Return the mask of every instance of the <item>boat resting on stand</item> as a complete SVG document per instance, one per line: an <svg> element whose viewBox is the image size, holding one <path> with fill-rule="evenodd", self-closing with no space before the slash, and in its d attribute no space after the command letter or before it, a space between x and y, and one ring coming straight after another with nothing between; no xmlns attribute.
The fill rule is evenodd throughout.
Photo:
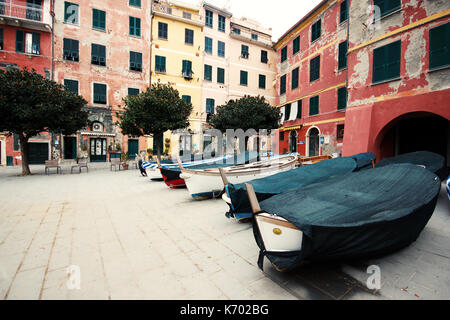
<svg viewBox="0 0 450 320"><path fill-rule="evenodd" d="M233 183L237 184L264 177L272 175L277 173L294 169L297 161L297 156L285 156L283 157L277 158L265 161L261 161L248 164L223 168L223 170L227 175L228 179ZM185 180L188 189L191 196L195 199L201 200L202 199L220 196L224 189L224 185L219 168L194 170L185 167L179 162L182 173L180 177Z"/></svg>
<svg viewBox="0 0 450 320"><path fill-rule="evenodd" d="M340 157L323 161L310 165L305 165L287 172L278 173L267 177L248 181L254 188L257 198L260 202L280 193L306 186L311 184L329 179L336 178L342 175L348 174L358 169L355 159L350 157L340 158ZM223 179L225 186L225 192L221 198L229 205L230 209L225 216L229 218L234 218L239 221L245 221L252 218L253 214L244 183L238 184L233 184L228 182L227 174L223 172Z"/></svg>
<svg viewBox="0 0 450 320"><path fill-rule="evenodd" d="M417 239L434 212L441 187L441 182L437 175L419 166L410 164L397 164L351 173L340 178L318 183L277 195L259 203L251 184L246 185L249 197L255 217L253 221L253 230L256 242L260 249L258 264L262 270L265 256L278 271L285 271L293 269L305 262L321 261L341 259L357 259L368 258L390 253L405 247Z"/></svg>

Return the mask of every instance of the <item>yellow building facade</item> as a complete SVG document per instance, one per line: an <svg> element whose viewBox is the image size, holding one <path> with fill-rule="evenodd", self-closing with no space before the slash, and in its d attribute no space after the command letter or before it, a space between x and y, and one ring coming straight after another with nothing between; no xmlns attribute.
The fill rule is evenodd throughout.
<svg viewBox="0 0 450 320"><path fill-rule="evenodd" d="M171 85L180 92L180 97L193 104L193 111L189 119L190 123L189 129L193 136L183 138L181 142L179 137L169 132L164 133L164 142L159 142L164 145L164 149L170 153L179 149L181 144L188 150L201 152L201 143L200 138L203 131L203 121L204 117L202 107L203 62L204 40L203 30L204 22L200 14L200 7L176 1L165 2L161 1L152 5L153 17L152 23L151 78L152 84L159 82ZM153 149L156 154L156 141L149 137L147 147ZM170 139L170 147L168 148L167 139Z"/></svg>

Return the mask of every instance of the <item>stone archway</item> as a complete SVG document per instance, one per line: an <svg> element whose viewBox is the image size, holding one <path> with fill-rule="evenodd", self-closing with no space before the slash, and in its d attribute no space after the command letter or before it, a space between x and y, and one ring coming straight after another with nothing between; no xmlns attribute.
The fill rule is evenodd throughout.
<svg viewBox="0 0 450 320"><path fill-rule="evenodd" d="M310 157L315 156L319 156L320 154L320 141L319 135L320 137L320 132L319 128L314 126L314 127L309 128L309 129L306 136L307 154L306 156Z"/></svg>
<svg viewBox="0 0 450 320"><path fill-rule="evenodd" d="M450 158L450 137L450 124L448 119L433 113L427 112L415 112L402 115L392 120L381 129L375 139L375 147L378 152L378 157L380 160L383 158L416 151L431 151L443 155L447 160L447 166Z"/></svg>
<svg viewBox="0 0 450 320"><path fill-rule="evenodd" d="M297 145L298 145L297 138L298 135L296 130L292 130L289 135L289 152L292 153L296 153L298 152Z"/></svg>

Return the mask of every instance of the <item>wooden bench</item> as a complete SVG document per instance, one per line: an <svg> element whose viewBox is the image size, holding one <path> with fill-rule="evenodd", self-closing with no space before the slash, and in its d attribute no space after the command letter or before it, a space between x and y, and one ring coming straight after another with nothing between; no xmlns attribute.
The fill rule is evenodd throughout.
<svg viewBox="0 0 450 320"><path fill-rule="evenodd" d="M116 172L118 167L119 171L120 171L121 165L123 169L123 162L121 162L121 159L117 158L113 158L112 160L111 158L110 170L111 172L113 167L114 167Z"/></svg>
<svg viewBox="0 0 450 320"><path fill-rule="evenodd" d="M84 159L80 159L77 164L72 166L71 169L71 174L73 173L73 169L76 168L78 168L80 174L82 170L82 168L86 168L88 173L88 159L86 158L82 158Z"/></svg>
<svg viewBox="0 0 450 320"><path fill-rule="evenodd" d="M46 160L45 163L45 173L48 175L50 171L51 168L55 168L57 169L57 173L62 174L62 171L58 160Z"/></svg>

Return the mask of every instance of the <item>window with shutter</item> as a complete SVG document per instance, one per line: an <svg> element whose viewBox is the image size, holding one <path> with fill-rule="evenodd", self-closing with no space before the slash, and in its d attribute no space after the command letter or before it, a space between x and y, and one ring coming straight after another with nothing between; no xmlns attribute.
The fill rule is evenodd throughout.
<svg viewBox="0 0 450 320"><path fill-rule="evenodd" d="M373 50L373 83L377 83L389 80L397 79L400 75L400 69L401 47L401 42L400 40L384 46Z"/></svg>
<svg viewBox="0 0 450 320"><path fill-rule="evenodd" d="M347 66L347 53L348 43L349 42L345 41L339 44L338 57L338 70L341 70L346 68Z"/></svg>
<svg viewBox="0 0 450 320"><path fill-rule="evenodd" d="M283 48L282 47L281 54L281 62L283 62L287 60L287 46Z"/></svg>
<svg viewBox="0 0 450 320"><path fill-rule="evenodd" d="M344 136L344 126L343 124L341 125L337 125L337 140L343 140Z"/></svg>
<svg viewBox="0 0 450 320"><path fill-rule="evenodd" d="M241 57L247 59L248 59L249 55L249 47L246 45L241 45Z"/></svg>
<svg viewBox="0 0 450 320"><path fill-rule="evenodd" d="M311 116L318 115L319 113L319 96L315 96L315 97L310 98L310 110L309 115Z"/></svg>
<svg viewBox="0 0 450 320"><path fill-rule="evenodd" d="M139 89L135 88L128 88L128 95L130 96L134 96L139 95L140 91Z"/></svg>
<svg viewBox="0 0 450 320"><path fill-rule="evenodd" d="M267 64L268 62L268 52L264 50L261 50L261 63L263 63Z"/></svg>
<svg viewBox="0 0 450 320"><path fill-rule="evenodd" d="M213 39L209 38L210 37L205 37L205 52L209 54L212 54L213 52Z"/></svg>
<svg viewBox="0 0 450 320"><path fill-rule="evenodd" d="M248 72L246 71L242 71L241 69L240 74L240 85L245 86L249 85L248 84Z"/></svg>
<svg viewBox="0 0 450 320"><path fill-rule="evenodd" d="M106 14L105 11L100 10L96 9L93 9L93 28L96 29L102 30L104 31L106 26L105 19Z"/></svg>
<svg viewBox="0 0 450 320"><path fill-rule="evenodd" d="M182 74L184 78L188 79L192 79L192 73L193 75L192 66L192 62L188 60L183 60L182 65Z"/></svg>
<svg viewBox="0 0 450 320"><path fill-rule="evenodd" d="M344 0L340 5L340 24L348 19L348 0Z"/></svg>
<svg viewBox="0 0 450 320"><path fill-rule="evenodd" d="M4 40L4 29L0 29L0 50L4 50L4 45L3 40L4 42L3 38Z"/></svg>
<svg viewBox="0 0 450 320"><path fill-rule="evenodd" d="M168 24L160 22L158 22L158 36L160 39L164 39L167 40L168 38Z"/></svg>
<svg viewBox="0 0 450 320"><path fill-rule="evenodd" d="M78 87L79 86L79 82L75 80L64 79L64 85L66 86L66 90L67 90L77 95L78 95L79 90Z"/></svg>
<svg viewBox="0 0 450 320"><path fill-rule="evenodd" d="M321 20L319 20L314 24L312 25L311 32L311 42L313 42L319 38L320 38L321 34Z"/></svg>
<svg viewBox="0 0 450 320"><path fill-rule="evenodd" d="M287 79L286 75L282 75L284 76L281 76L280 81L280 95L282 95L286 93L286 83Z"/></svg>
<svg viewBox="0 0 450 320"><path fill-rule="evenodd" d="M374 6L378 6L380 9L380 17L383 17L391 13L400 9L401 7L401 0L374 0ZM376 16L375 19L377 18Z"/></svg>
<svg viewBox="0 0 450 320"><path fill-rule="evenodd" d="M337 109L340 110L345 110L347 106L347 88L345 87L338 89L338 104Z"/></svg>
<svg viewBox="0 0 450 320"><path fill-rule="evenodd" d="M129 0L129 5L139 7L141 7L141 0Z"/></svg>
<svg viewBox="0 0 450 320"><path fill-rule="evenodd" d="M266 76L264 75L259 75L259 88L262 89L266 89Z"/></svg>
<svg viewBox="0 0 450 320"><path fill-rule="evenodd" d="M292 90L297 89L299 85L299 67L298 67L292 71Z"/></svg>
<svg viewBox="0 0 450 320"><path fill-rule="evenodd" d="M102 66L106 66L106 48L105 46L96 44L92 44L91 47L91 64L93 64Z"/></svg>
<svg viewBox="0 0 450 320"><path fill-rule="evenodd" d="M212 81L212 66L208 65L205 64L204 67L204 80L207 81Z"/></svg>
<svg viewBox="0 0 450 320"><path fill-rule="evenodd" d="M142 53L130 51L130 70L140 72L142 72Z"/></svg>
<svg viewBox="0 0 450 320"><path fill-rule="evenodd" d="M293 41L293 55L294 55L300 51L300 36L296 37Z"/></svg>
<svg viewBox="0 0 450 320"><path fill-rule="evenodd" d="M297 119L301 119L302 117L302 100L300 100L296 103L298 103L297 111L297 115L296 117Z"/></svg>
<svg viewBox="0 0 450 320"><path fill-rule="evenodd" d="M187 95L183 95L182 98L187 104L191 104L191 96Z"/></svg>
<svg viewBox="0 0 450 320"><path fill-rule="evenodd" d="M225 57L225 43L221 41L218 41L218 56L221 57Z"/></svg>
<svg viewBox="0 0 450 320"><path fill-rule="evenodd" d="M166 57L162 56L155 56L155 72L161 73L165 73L166 71Z"/></svg>
<svg viewBox="0 0 450 320"><path fill-rule="evenodd" d="M215 100L213 99L207 98L206 101L206 113L210 115L214 114L215 112L214 107L215 109Z"/></svg>
<svg viewBox="0 0 450 320"><path fill-rule="evenodd" d="M218 20L219 21L218 30L222 32L225 32L226 24L226 18L223 16L219 15Z"/></svg>
<svg viewBox="0 0 450 320"><path fill-rule="evenodd" d="M445 67L450 65L450 22L434 28L429 30L430 42L429 67L430 70Z"/></svg>
<svg viewBox="0 0 450 320"><path fill-rule="evenodd" d="M107 96L106 98L107 86L104 84L102 84L94 83L93 89L94 93L94 97L93 102L97 104L107 104Z"/></svg>
<svg viewBox="0 0 450 320"><path fill-rule="evenodd" d="M291 104L287 104L288 105L285 105L284 121L285 122L289 120L291 111Z"/></svg>
<svg viewBox="0 0 450 320"><path fill-rule="evenodd" d="M225 82L225 70L222 68L217 68L217 82L221 84L224 84Z"/></svg>
<svg viewBox="0 0 450 320"><path fill-rule="evenodd" d="M192 45L193 45L194 41L194 31L190 29L185 29L185 44Z"/></svg>
<svg viewBox="0 0 450 320"><path fill-rule="evenodd" d="M139 18L129 16L129 34L132 36L140 37L141 35L141 19Z"/></svg>
<svg viewBox="0 0 450 320"><path fill-rule="evenodd" d="M63 59L65 60L78 62L79 60L79 41L77 40L70 39L64 38L63 41Z"/></svg>
<svg viewBox="0 0 450 320"><path fill-rule="evenodd" d="M316 57L310 61L310 82L312 82L320 78L320 56L318 56Z"/></svg>
<svg viewBox="0 0 450 320"><path fill-rule="evenodd" d="M206 10L205 17L205 25L208 27L212 28L213 26L213 12L208 10Z"/></svg>
<svg viewBox="0 0 450 320"><path fill-rule="evenodd" d="M79 17L79 6L80 5L65 1L64 12L64 22L73 24L77 24L79 23L78 19L79 21L78 15Z"/></svg>
<svg viewBox="0 0 450 320"><path fill-rule="evenodd" d="M24 36L25 38L25 32L21 30L17 30L16 33L16 52L25 52L25 41Z"/></svg>

